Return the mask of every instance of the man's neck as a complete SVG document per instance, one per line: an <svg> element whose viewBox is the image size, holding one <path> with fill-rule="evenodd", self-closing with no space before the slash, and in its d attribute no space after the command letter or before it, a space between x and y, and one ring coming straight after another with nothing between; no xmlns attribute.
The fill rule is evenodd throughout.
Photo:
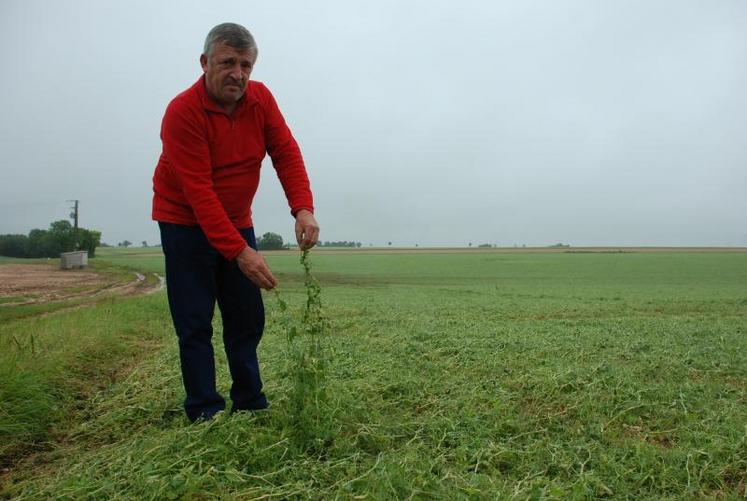
<svg viewBox="0 0 747 501"><path fill-rule="evenodd" d="M224 111L227 115L230 115L234 112L238 105L238 102L234 102L226 105L218 104L219 108Z"/></svg>

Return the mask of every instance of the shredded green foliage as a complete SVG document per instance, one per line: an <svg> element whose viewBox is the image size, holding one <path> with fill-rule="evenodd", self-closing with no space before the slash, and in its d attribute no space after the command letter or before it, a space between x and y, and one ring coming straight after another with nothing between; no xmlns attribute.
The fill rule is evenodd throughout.
<svg viewBox="0 0 747 501"><path fill-rule="evenodd" d="M492 499L633 499L638 500L743 499L747 491L747 252L548 253L524 252L328 252L313 250L313 271L323 287L321 370L303 372L289 352L310 354L305 276L296 256L282 253L266 256L280 282L285 311L276 300L267 300L268 322L261 348L266 393L273 405L268 413L219 413L216 419L191 425L184 414L179 352L164 293L115 300L92 307L0 324L0 419L0 457L6 443L20 446L0 468L0 499ZM232 377L225 357L216 356L217 383L221 393L229 392ZM158 272L156 257L120 253L126 259ZM220 319L214 319L216 353L223 351ZM314 382L319 383L324 398L312 399ZM295 382L304 380L308 385L299 399Z"/></svg>

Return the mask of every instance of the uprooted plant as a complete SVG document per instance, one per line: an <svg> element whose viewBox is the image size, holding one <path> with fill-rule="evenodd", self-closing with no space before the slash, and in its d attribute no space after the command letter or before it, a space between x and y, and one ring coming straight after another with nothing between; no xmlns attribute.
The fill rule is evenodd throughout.
<svg viewBox="0 0 747 501"><path fill-rule="evenodd" d="M291 382L289 411L292 421L292 427L295 438L304 449L322 450L331 438L331 426L326 389L324 337L327 323L322 313L321 292L320 285L312 273L308 249L302 253L300 261L304 269L304 283L306 294L306 303L300 323L292 316L287 304L276 290L276 296L286 332L288 345L288 362L287 374Z"/></svg>

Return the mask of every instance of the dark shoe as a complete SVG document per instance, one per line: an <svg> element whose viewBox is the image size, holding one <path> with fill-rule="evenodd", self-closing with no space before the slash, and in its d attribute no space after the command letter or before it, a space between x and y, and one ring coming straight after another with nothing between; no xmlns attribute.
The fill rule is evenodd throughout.
<svg viewBox="0 0 747 501"><path fill-rule="evenodd" d="M260 413L269 409L269 404L265 398L261 405L250 407L243 408L245 407L232 406L230 413L231 414L239 412L249 412L253 414Z"/></svg>
<svg viewBox="0 0 747 501"><path fill-rule="evenodd" d="M218 417L224 410L220 410L210 413L203 413L198 416L194 419L188 416L188 418L192 424L210 421Z"/></svg>
<svg viewBox="0 0 747 501"><path fill-rule="evenodd" d="M267 409L269 406L266 396L264 394L260 394L260 396L253 401L247 402L233 403L231 410L231 414L242 411L261 411Z"/></svg>

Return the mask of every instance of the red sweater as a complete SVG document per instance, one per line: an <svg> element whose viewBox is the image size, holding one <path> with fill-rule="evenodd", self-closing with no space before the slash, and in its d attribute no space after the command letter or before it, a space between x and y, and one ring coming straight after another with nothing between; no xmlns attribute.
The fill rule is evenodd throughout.
<svg viewBox="0 0 747 501"><path fill-rule="evenodd" d="M259 183L261 161L269 153L293 214L302 209L313 210L313 198L301 153L271 93L261 82L250 81L243 97L231 115L226 114L207 95L202 76L194 85L174 98L168 106L162 122L161 137L163 148L153 177L154 191L152 216L154 220L186 225L200 225L211 245L229 260L233 259L247 246L237 229L252 227L251 204Z"/></svg>

